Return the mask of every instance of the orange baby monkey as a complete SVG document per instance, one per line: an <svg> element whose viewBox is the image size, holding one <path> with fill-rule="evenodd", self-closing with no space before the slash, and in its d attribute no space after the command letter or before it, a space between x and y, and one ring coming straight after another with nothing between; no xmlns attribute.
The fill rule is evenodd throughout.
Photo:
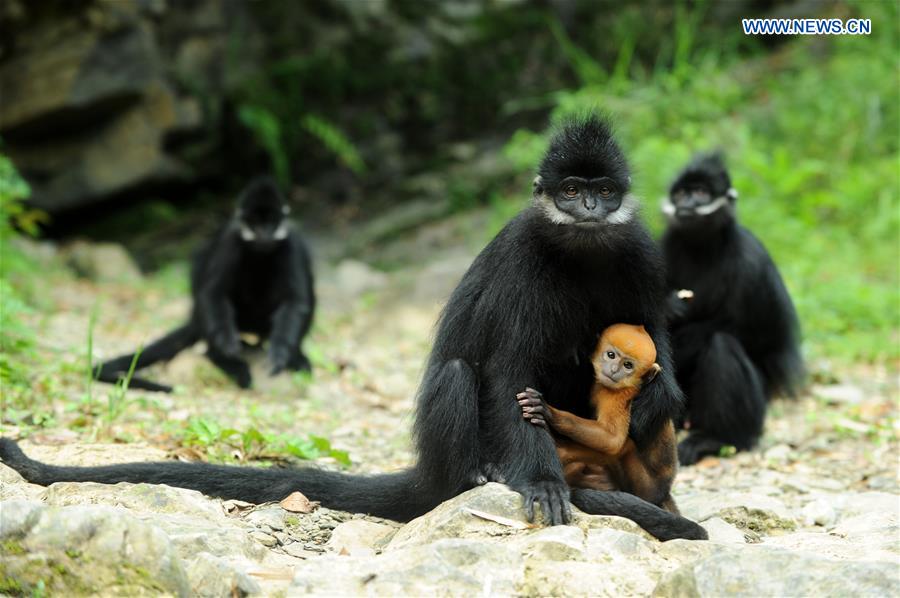
<svg viewBox="0 0 900 598"><path fill-rule="evenodd" d="M616 323L604 331L592 357L595 374L595 382L591 392L591 402L595 411L595 419L585 419L547 404L539 392L530 388L517 395L524 417L534 424L550 428L554 434L558 454L563 466L567 483L571 486L604 490L619 490L631 493L674 513L679 513L670 493L677 462L674 426L671 421L662 427L657 437L640 450L628 436L632 402L643 384L652 379L661 370L656 361L656 347L643 326Z"/></svg>

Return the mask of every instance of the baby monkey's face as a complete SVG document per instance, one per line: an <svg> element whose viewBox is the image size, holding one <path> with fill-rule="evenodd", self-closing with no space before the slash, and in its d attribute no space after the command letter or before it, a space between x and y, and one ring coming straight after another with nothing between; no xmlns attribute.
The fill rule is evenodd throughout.
<svg viewBox="0 0 900 598"><path fill-rule="evenodd" d="M656 363L656 351L654 343L644 327L622 323L613 325L606 329L601 336L592 359L596 380L606 388L613 389L639 388L644 383L653 378L660 368Z"/></svg>
<svg viewBox="0 0 900 598"><path fill-rule="evenodd" d="M606 387L615 389L639 387L641 382L641 378L651 365L621 350L616 346L610 343L601 343L600 348L593 361L596 379Z"/></svg>

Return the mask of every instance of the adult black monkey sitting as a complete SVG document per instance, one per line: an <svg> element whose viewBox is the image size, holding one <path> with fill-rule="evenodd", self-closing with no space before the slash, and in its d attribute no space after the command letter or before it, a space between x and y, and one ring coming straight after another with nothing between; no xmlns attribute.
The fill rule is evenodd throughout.
<svg viewBox="0 0 900 598"><path fill-rule="evenodd" d="M717 454L723 445L732 445L741 450L751 449L761 435L768 398L779 393L793 393L802 377L803 366L798 347L798 322L792 302L777 269L763 245L735 219L736 194L720 154L708 154L696 156L674 182L662 208L670 223L662 241L667 265L672 313L671 328L677 377L688 398L686 420L691 434L677 447L681 464L692 464L707 454ZM677 294L681 290L689 290L693 297L682 301Z"/></svg>
<svg viewBox="0 0 900 598"><path fill-rule="evenodd" d="M47 484L58 481L151 482L196 489L210 495L256 502L279 500L296 490L330 508L407 521L489 477L502 480L523 495L527 516L532 520L537 502L545 518L555 525L569 520L569 492L551 435L524 420L518 403L510 398L527 386L541 388L549 399L570 411L587 415L594 374L590 358L600 332L616 321L643 324L655 342L662 373L644 387L632 407L631 436L638 445L652 441L660 427L681 410L681 395L672 373L664 310L665 295L661 254L643 226L635 220L636 202L629 194L628 166L605 121L594 116L569 123L554 137L534 184L534 204L513 219L475 260L449 299L439 322L434 345L418 395L414 436L419 460L413 468L393 474L357 476L316 469L259 469L184 463L139 463L85 468L49 466L28 459L9 438L0 441L0 458L34 483ZM659 538L702 538L706 533L696 524L626 493L573 489L571 501L586 512L627 516Z"/></svg>
<svg viewBox="0 0 900 598"><path fill-rule="evenodd" d="M299 233L288 220L289 209L275 183L270 178L257 178L241 193L234 216L216 235L197 252L192 262L191 281L193 304L189 321L143 349L135 362L136 369L174 357L177 353L203 339L208 345L207 356L240 386L245 389L251 385L250 368L241 356L240 332L252 333L262 340L268 339L272 375L285 370L310 370L310 363L299 347L312 322L314 298L311 264L307 248ZM97 380L115 382L127 373L135 357L133 353L114 358L97 367ZM169 392L171 387L133 376L130 382L131 387Z"/></svg>

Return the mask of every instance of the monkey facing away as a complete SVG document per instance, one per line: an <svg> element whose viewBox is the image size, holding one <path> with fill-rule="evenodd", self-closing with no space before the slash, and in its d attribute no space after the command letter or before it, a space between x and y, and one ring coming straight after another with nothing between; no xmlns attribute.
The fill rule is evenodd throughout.
<svg viewBox="0 0 900 598"><path fill-rule="evenodd" d="M530 388L517 395L524 417L534 425L547 426L554 432L558 455L562 463L567 483L571 486L604 490L623 490L677 514L677 509L670 493L677 466L674 426L671 422L661 427L655 439L640 450L628 437L631 403L643 384L648 383L659 373L660 367L656 362L656 350L652 339L643 327L626 324L614 324L602 333L592 360L596 379L590 395L595 417L587 419L553 407L546 403L539 392Z"/></svg>
<svg viewBox="0 0 900 598"><path fill-rule="evenodd" d="M269 339L269 356L273 375L285 370L310 370L310 363L299 347L311 325L315 302L311 264L308 250L300 234L288 219L289 209L275 183L267 178L257 178L242 191L233 219L196 253L191 268L192 311L188 322L145 347L137 356L135 370L173 358L177 353L201 340L207 343L207 357L242 388L251 386L251 374L247 362L242 358L240 333L252 333L262 340ZM136 355L132 353L115 358L97 366L97 380L114 382L126 375ZM168 392L172 387L133 377L130 382L131 387Z"/></svg>
<svg viewBox="0 0 900 598"><path fill-rule="evenodd" d="M691 464L708 454L717 454L724 445L733 445L739 450L752 449L762 432L768 399L779 393L793 394L802 380L804 369L799 349L799 327L794 307L773 260L757 238L737 222L735 210L737 195L720 154L702 154L694 158L675 180L662 207L669 224L662 240L668 276L670 315L677 379L688 397L685 424L690 433L677 447L681 464Z"/></svg>
<svg viewBox="0 0 900 598"><path fill-rule="evenodd" d="M593 115L568 122L554 136L534 184L532 205L513 218L475 259L446 304L437 327L434 344L418 391L413 436L418 457L415 466L397 473L363 476L312 468L262 469L195 463L131 463L101 467L56 467L28 459L11 439L0 439L0 458L34 483L47 484L57 481L135 482L162 483L199 490L209 495L258 502L279 500L296 490L330 508L407 521L483 481L485 471L494 472L523 497L526 516L533 520L536 503L549 524L561 524L570 519L569 499L584 512L629 517L659 539L706 537L701 526L630 494L578 488L569 490L551 436L522 418L520 406L509 398L521 387L541 388L551 402L576 414L590 412L589 395L594 379L590 358L596 344L596 331L622 320L644 325L656 345L661 374L643 387L631 407L630 435L638 449L647 446L680 410L683 398L673 377L666 326L664 278L660 251L636 216L637 202L630 194L628 165L605 120Z"/></svg>

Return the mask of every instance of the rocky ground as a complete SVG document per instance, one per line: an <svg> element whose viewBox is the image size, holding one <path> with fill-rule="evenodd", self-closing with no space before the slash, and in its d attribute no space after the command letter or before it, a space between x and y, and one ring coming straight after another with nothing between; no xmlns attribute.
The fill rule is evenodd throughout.
<svg viewBox="0 0 900 598"><path fill-rule="evenodd" d="M47 595L119 594L236 595L557 595L796 596L900 595L900 484L898 480L896 370L873 366L834 366L825 361L813 363L813 384L801 398L773 403L762 445L751 453L708 459L680 471L674 494L684 514L704 524L711 540L657 542L628 520L579 514L569 526L533 527L525 523L518 495L495 483L469 492L406 525L317 507L307 514L293 505L257 505L209 499L193 491L151 485L56 484L46 489L26 483L13 471L0 465L0 593ZM26 319L39 332L27 391L4 392L2 435L24 438L22 446L30 455L53 463L94 464L173 457L250 463L286 460L281 440L320 436L351 455L350 471L385 471L409 464L412 397L428 350L433 323L442 302L483 242L484 215L474 212L433 224L364 252L363 260L388 267L382 272L356 260L337 259L341 244L363 231L313 236L318 258L320 308L309 348L316 367L314 377L266 377L264 355L254 355L255 390L239 393L194 350L148 372L149 378L177 384L172 396L128 391L123 397L108 386L87 387L83 365L91 313L96 313L91 349L100 358L131 348L178 321L187 310L180 270L140 280L125 264L109 272L89 267L99 251L101 265L115 262L115 248L82 247L76 260L68 250L29 247L47 271L40 288L41 308ZM58 264L77 260L93 280L77 278ZM338 467L335 459L321 458L321 466Z"/></svg>

